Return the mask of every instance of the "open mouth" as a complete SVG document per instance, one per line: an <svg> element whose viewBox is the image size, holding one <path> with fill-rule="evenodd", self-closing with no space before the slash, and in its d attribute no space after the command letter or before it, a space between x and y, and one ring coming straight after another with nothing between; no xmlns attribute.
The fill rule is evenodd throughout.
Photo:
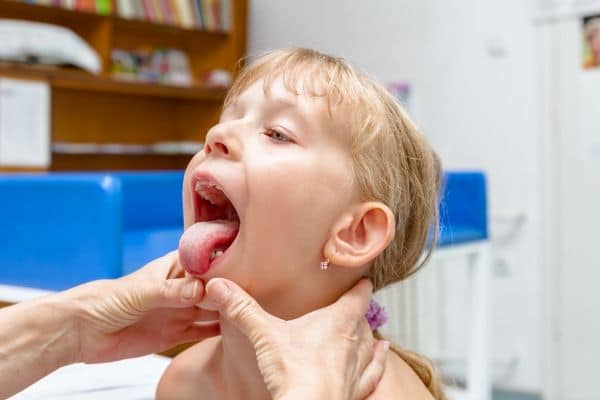
<svg viewBox="0 0 600 400"><path fill-rule="evenodd" d="M239 231L240 221L238 213L233 204L221 188L214 180L205 178L194 178L192 182L192 192L194 208L194 224L186 230L180 241L179 247L180 261L185 269L190 273L196 275L201 275L205 273L227 254L227 251L235 240Z"/></svg>
<svg viewBox="0 0 600 400"><path fill-rule="evenodd" d="M194 223L218 220L222 220L230 222L237 222L239 225L239 217L237 211L229 199L217 184L209 181L196 180L194 184L194 204L195 218Z"/></svg>

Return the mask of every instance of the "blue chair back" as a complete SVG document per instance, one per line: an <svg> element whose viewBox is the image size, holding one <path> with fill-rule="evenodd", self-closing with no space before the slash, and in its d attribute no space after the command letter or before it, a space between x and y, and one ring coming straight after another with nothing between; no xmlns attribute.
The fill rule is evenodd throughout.
<svg viewBox="0 0 600 400"><path fill-rule="evenodd" d="M444 246L482 240L486 240L488 236L486 181L485 176L482 172L445 172L443 179L443 188L439 211L440 211L440 234L438 245Z"/></svg>

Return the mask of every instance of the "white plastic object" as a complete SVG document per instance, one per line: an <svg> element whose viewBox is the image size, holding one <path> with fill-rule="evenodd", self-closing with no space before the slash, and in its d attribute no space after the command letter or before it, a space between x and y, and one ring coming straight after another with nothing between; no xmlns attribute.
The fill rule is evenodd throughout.
<svg viewBox="0 0 600 400"><path fill-rule="evenodd" d="M71 64L95 74L101 72L101 60L98 54L81 38L70 29L60 26L36 22L7 19L0 19L0 60L25 62L34 57L40 64Z"/></svg>

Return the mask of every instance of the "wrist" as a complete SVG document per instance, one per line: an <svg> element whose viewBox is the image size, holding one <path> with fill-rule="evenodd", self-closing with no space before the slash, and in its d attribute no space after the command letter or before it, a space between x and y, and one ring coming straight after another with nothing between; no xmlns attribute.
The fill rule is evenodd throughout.
<svg viewBox="0 0 600 400"><path fill-rule="evenodd" d="M33 329L38 332L45 332L46 336L40 338L40 348L50 363L51 370L67 365L78 362L79 346L79 331L77 319L77 303L69 300L59 295L44 297L31 305L36 308L35 313L41 316L36 322L37 326Z"/></svg>
<svg viewBox="0 0 600 400"><path fill-rule="evenodd" d="M0 332L0 398L5 398L15 393L51 372L71 362L76 351L77 341L73 339L76 334L76 330L72 328L71 311L68 304L64 304L56 294L38 299L17 304L0 311L0 324L2 328Z"/></svg>

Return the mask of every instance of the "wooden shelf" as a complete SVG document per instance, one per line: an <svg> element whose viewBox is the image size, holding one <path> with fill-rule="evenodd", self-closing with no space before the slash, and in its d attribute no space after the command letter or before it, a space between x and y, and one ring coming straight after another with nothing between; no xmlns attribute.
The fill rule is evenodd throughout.
<svg viewBox="0 0 600 400"><path fill-rule="evenodd" d="M116 28L135 30L151 33L155 33L177 35L189 35L191 34L196 35L199 33L214 36L221 36L225 37L229 35L229 32L219 31L215 31L193 28L186 28L174 25L152 22L136 19L128 19L120 17L116 15L112 15L108 18L112 20Z"/></svg>
<svg viewBox="0 0 600 400"><path fill-rule="evenodd" d="M43 66L0 63L0 75L9 77L46 80L54 88L87 91L103 92L128 95L152 96L168 98L213 101L223 101L227 89L199 86L177 86L158 83L130 82L91 74L81 70L74 69Z"/></svg>
<svg viewBox="0 0 600 400"><path fill-rule="evenodd" d="M79 143L57 142L55 141L52 146L52 152L55 154L74 154L83 155L87 154L96 155L161 155L192 156L202 149L204 143L198 142L168 142L149 144L104 143Z"/></svg>
<svg viewBox="0 0 600 400"><path fill-rule="evenodd" d="M208 130L219 120L226 89L200 85L182 86L121 80L111 76L111 54L114 49L126 50L168 48L179 49L187 55L191 74L198 83L207 71L218 69L229 71L235 78L246 52L248 0L231 0L231 30L226 32L192 29L145 21L125 19L114 14L106 15L10 0L0 0L0 17L59 25L71 30L88 44L101 59L101 73L97 75L75 68L44 66L0 62L0 78L9 78L46 81L50 87L50 124L51 144L70 143L95 143L106 146L100 150L110 149L111 143L123 143L141 147L164 142L202 142ZM78 152L68 148L63 151L53 151L50 170L143 169L180 169L185 167L192 154L119 154L106 154ZM23 169L0 167L0 171ZM130 152L135 153L138 147L132 147Z"/></svg>
<svg viewBox="0 0 600 400"><path fill-rule="evenodd" d="M149 155L142 155L122 154L118 155L108 154L71 154L53 153L51 170L56 171L85 170L138 170L161 169L177 169L184 170L192 155L161 154Z"/></svg>
<svg viewBox="0 0 600 400"><path fill-rule="evenodd" d="M140 30L147 32L165 34L194 34L203 33L208 35L223 36L227 36L229 32L206 30L207 29L187 28L167 24L134 19L128 19L121 17L114 13L105 15L92 12L68 9L56 6L48 5L26 3L21 1L9 0L0 0L0 11L15 13L24 13L35 16L41 19L57 19L84 18L90 21L96 20L97 21L107 20L111 21L116 25L122 28Z"/></svg>

